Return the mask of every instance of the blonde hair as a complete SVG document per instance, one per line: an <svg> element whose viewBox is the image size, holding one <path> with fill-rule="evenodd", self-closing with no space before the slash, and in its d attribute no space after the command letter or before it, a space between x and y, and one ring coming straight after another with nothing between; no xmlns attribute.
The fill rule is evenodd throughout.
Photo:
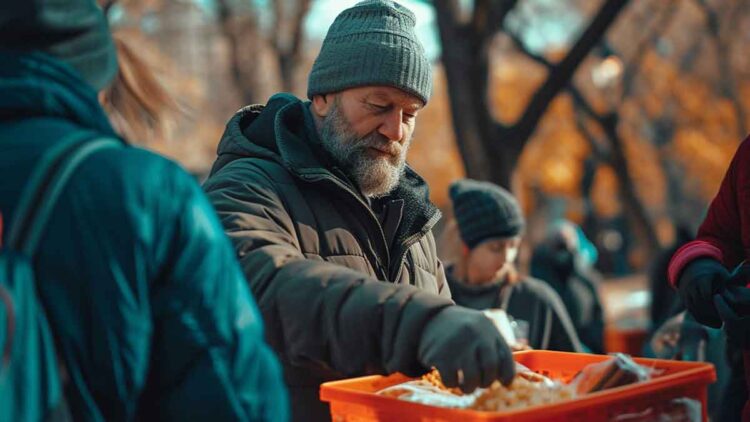
<svg viewBox="0 0 750 422"><path fill-rule="evenodd" d="M118 64L118 73L110 86L103 91L101 99L102 105L107 113L114 128L123 137L131 141L147 144L161 137L169 137L177 115L181 113L180 107L168 91L159 81L146 62L136 54L130 46L119 36L115 35L114 39L117 50Z"/></svg>

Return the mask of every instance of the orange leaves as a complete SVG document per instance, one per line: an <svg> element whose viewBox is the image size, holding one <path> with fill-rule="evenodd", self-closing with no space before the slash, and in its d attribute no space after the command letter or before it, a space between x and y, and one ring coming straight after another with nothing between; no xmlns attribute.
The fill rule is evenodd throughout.
<svg viewBox="0 0 750 422"><path fill-rule="evenodd" d="M517 120L525 110L531 96L544 79L546 75L546 70L517 54L503 53L497 55L492 61L489 86L489 102L494 116L503 123L511 123Z"/></svg>
<svg viewBox="0 0 750 422"><path fill-rule="evenodd" d="M449 206L448 189L450 183L465 176L463 166L455 139L449 108L449 101L446 90L444 73L441 67L434 70L434 86L433 95L426 107L418 115L416 129L408 156L408 162L416 171L426 179L430 187L431 200L441 207Z"/></svg>
<svg viewBox="0 0 750 422"><path fill-rule="evenodd" d="M712 139L699 130L686 128L678 131L675 137L674 142L670 150L674 156L685 168L687 174L697 176L686 181L689 188L697 189L702 197L708 200L714 196L737 147L737 140L729 141L730 138L724 139Z"/></svg>
<svg viewBox="0 0 750 422"><path fill-rule="evenodd" d="M586 158L590 150L588 145L576 128L573 118L573 110L568 97L560 97L555 100L540 124L532 141L528 144L521 157L518 169L518 176L524 185L537 187L546 194L573 197L578 195L582 174L581 162Z"/></svg>

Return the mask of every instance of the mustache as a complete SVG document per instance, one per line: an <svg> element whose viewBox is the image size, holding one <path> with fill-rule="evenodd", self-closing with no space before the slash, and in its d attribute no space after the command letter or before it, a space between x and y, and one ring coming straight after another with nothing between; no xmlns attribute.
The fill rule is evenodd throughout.
<svg viewBox="0 0 750 422"><path fill-rule="evenodd" d="M388 140L386 137L378 133L373 133L360 139L359 145L363 148L372 148L394 157L399 157L403 151L403 146L401 143Z"/></svg>

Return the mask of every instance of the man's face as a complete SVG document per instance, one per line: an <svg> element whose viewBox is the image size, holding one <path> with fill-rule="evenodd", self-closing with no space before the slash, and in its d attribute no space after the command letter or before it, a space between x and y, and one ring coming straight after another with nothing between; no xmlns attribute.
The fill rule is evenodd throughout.
<svg viewBox="0 0 750 422"><path fill-rule="evenodd" d="M364 195L371 197L378 197L386 195L396 187L405 167L407 153L415 125L416 115L423 106L421 100L396 88L380 86L352 88L335 94L327 95L326 101L332 102L321 124L320 134L323 145L342 169L352 178Z"/></svg>

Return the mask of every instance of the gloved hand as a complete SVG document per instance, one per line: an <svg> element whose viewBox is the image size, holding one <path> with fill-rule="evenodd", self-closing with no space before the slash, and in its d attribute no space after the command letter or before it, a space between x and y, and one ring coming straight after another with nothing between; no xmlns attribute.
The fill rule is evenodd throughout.
<svg viewBox="0 0 750 422"><path fill-rule="evenodd" d="M721 263L713 259L701 258L689 263L682 272L678 282L678 291L683 303L697 321L710 327L719 328L722 323L714 304L714 295L720 292L725 286L730 277L729 272Z"/></svg>
<svg viewBox="0 0 750 422"><path fill-rule="evenodd" d="M506 385L511 382L515 374L515 364L510 349L492 321L479 311L457 306L449 306L439 312L426 325L419 343L418 358L425 367L435 367L439 371L444 384L448 387L458 387L468 394L478 387L488 387L496 378Z"/></svg>
<svg viewBox="0 0 750 422"><path fill-rule="evenodd" d="M729 285L721 293L714 295L714 304L721 319L724 323L724 330L727 337L727 341L742 348L750 348L750 288L742 287L735 285Z"/></svg>

